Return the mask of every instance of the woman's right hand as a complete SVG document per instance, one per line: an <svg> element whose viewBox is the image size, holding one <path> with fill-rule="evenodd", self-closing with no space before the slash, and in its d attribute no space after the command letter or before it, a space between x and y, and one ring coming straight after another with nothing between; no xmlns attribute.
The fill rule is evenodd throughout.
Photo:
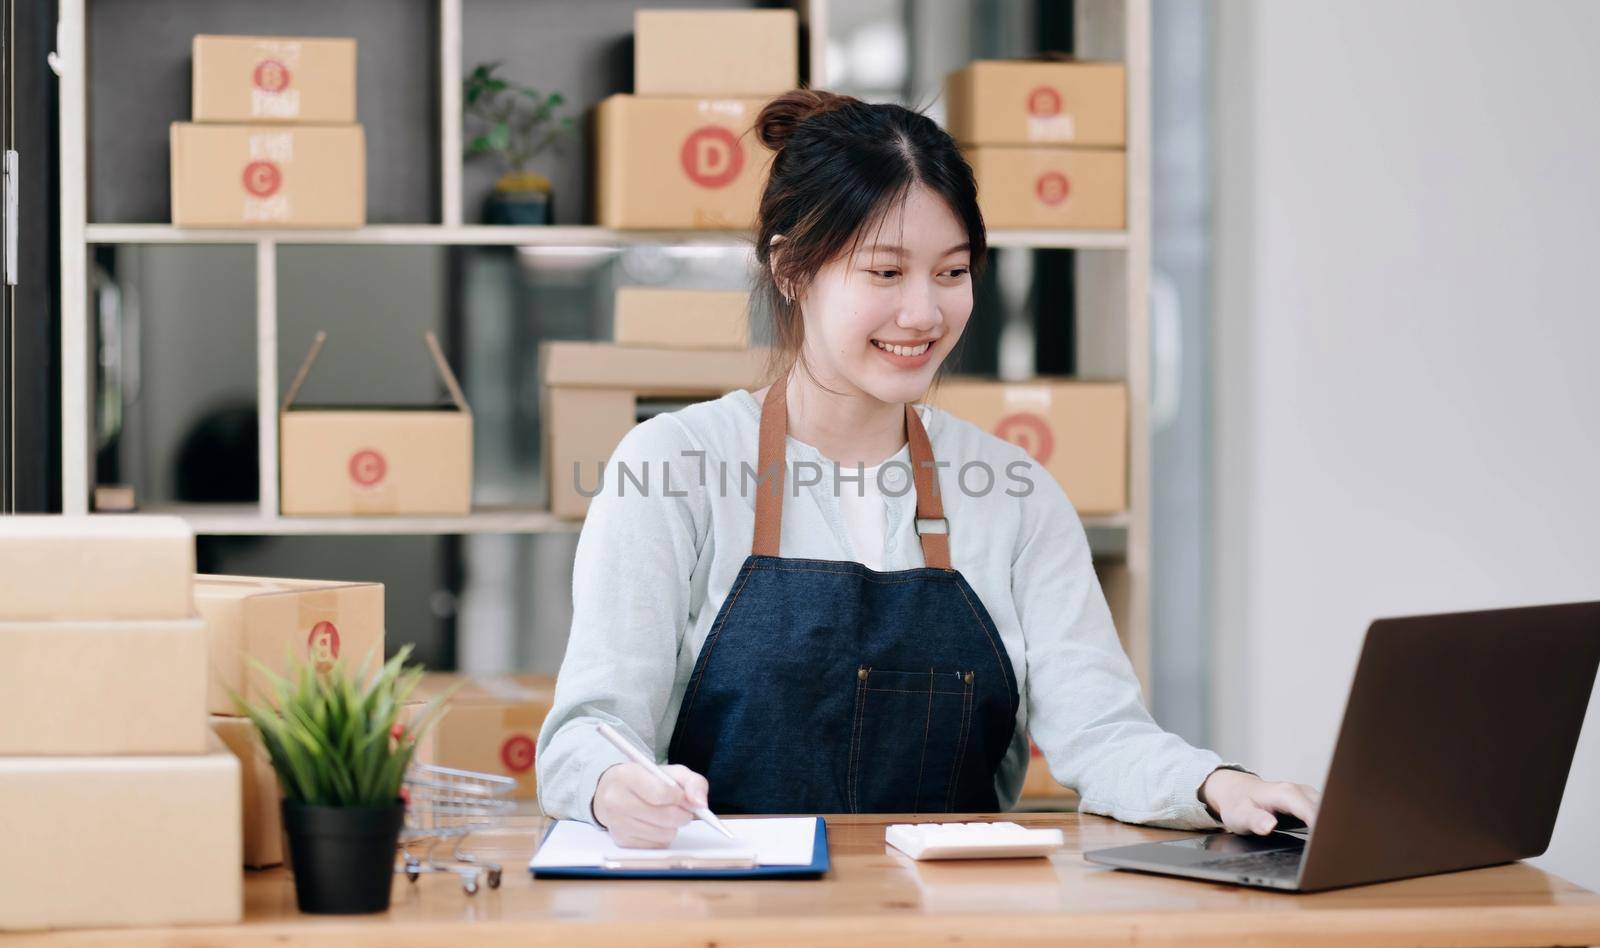
<svg viewBox="0 0 1600 948"><path fill-rule="evenodd" d="M608 830L618 845L629 848L662 848L672 844L679 828L696 818L693 809L707 806L708 783L704 777L681 765L668 765L663 768L677 783L677 787L670 787L644 766L630 762L612 765L602 775L597 785L592 804L593 813L599 824Z"/></svg>

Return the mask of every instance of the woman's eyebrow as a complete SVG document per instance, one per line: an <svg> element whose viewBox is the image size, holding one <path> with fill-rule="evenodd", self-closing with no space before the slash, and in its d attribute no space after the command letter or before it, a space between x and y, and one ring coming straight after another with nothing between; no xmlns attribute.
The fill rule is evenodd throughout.
<svg viewBox="0 0 1600 948"><path fill-rule="evenodd" d="M878 244L865 248L869 252L883 251L905 256L908 252L906 248L896 245L889 245ZM965 242L948 248L938 256L944 257L957 252L970 250L970 242Z"/></svg>

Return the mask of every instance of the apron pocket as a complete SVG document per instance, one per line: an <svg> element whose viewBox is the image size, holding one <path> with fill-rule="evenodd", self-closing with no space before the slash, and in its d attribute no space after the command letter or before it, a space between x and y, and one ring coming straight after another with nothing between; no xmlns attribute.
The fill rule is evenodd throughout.
<svg viewBox="0 0 1600 948"><path fill-rule="evenodd" d="M972 724L975 673L971 670L933 669L918 671L887 670L862 666L857 671L849 755L848 798L851 813L948 812L958 783Z"/></svg>

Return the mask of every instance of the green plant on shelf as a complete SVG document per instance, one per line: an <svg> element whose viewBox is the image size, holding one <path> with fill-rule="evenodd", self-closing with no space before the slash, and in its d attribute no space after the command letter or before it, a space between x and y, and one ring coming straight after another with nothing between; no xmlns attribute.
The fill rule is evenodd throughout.
<svg viewBox="0 0 1600 948"><path fill-rule="evenodd" d="M288 800L314 806L347 807L391 807L401 796L402 783L420 737L432 726L449 694L437 695L406 723L401 722L403 708L422 676L421 667L404 668L413 646L407 645L369 677L371 656L356 675L349 674L339 660L323 671L311 662L294 659L289 676L280 675L258 662L251 662L270 684L273 701L247 703L235 692L233 703L257 728Z"/></svg>
<svg viewBox="0 0 1600 948"><path fill-rule="evenodd" d="M556 114L566 100L558 91L546 94L498 75L501 62L490 62L476 65L463 82L464 114L468 143L464 153L468 159L495 156L504 171L495 184L496 197L513 202L532 200L539 205L535 210L510 208L511 216L543 215L547 219L551 184L548 178L532 170L533 160L551 148L559 152L564 141L574 133L574 118ZM547 221L522 219L497 221L505 223L538 223ZM489 207L490 219L509 209Z"/></svg>

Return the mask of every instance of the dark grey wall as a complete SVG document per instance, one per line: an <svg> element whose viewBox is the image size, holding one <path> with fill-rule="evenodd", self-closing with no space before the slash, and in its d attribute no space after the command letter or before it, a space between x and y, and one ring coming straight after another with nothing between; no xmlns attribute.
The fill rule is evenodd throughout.
<svg viewBox="0 0 1600 948"><path fill-rule="evenodd" d="M438 51L437 4L428 0L280 0L257 2L208 0L93 0L88 4L89 116L89 220L96 222L165 222L170 220L168 124L190 119L192 37L200 33L355 37L358 43L357 115L366 132L368 220L373 223L425 223L439 220Z"/></svg>

